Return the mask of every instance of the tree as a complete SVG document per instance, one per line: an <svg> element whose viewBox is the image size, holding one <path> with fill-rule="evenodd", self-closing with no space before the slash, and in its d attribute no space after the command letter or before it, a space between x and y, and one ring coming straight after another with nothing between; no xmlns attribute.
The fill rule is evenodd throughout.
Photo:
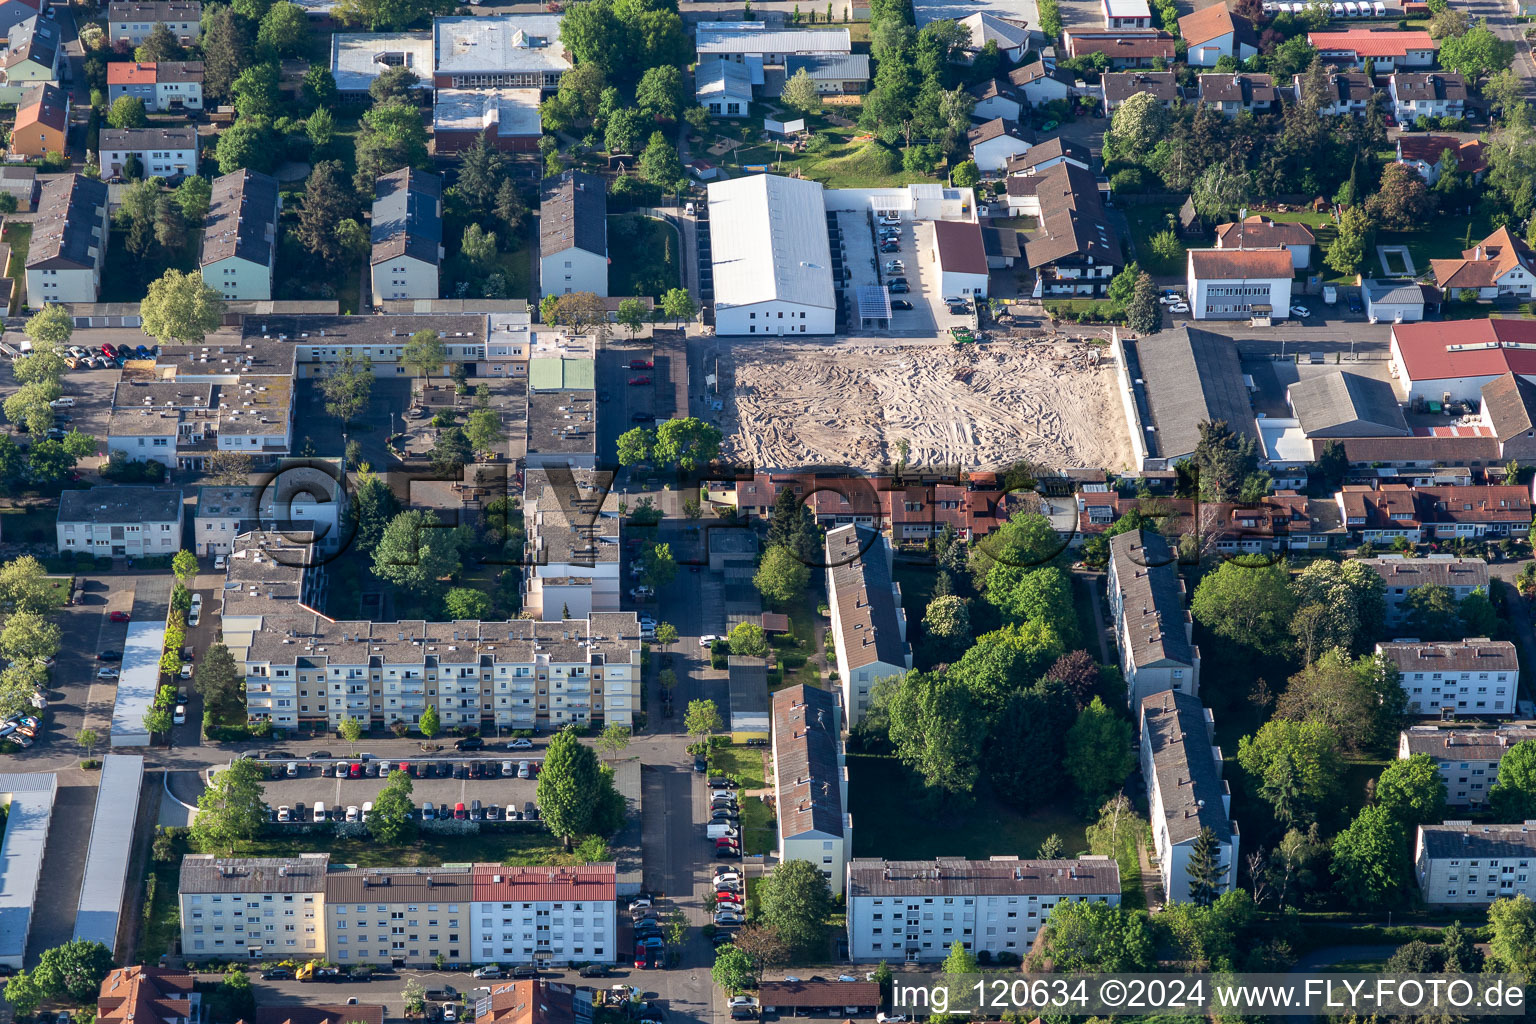
<svg viewBox="0 0 1536 1024"><path fill-rule="evenodd" d="M265 53L281 58L301 57L309 40L310 32L307 16L300 5L280 0L273 4L261 21L257 36L257 44Z"/></svg>
<svg viewBox="0 0 1536 1024"><path fill-rule="evenodd" d="M387 68L369 84L369 94L375 105L396 102L410 103L415 101L417 92L421 86L420 76L409 67L401 65Z"/></svg>
<svg viewBox="0 0 1536 1024"><path fill-rule="evenodd" d="M302 246L328 267L335 268L343 258L343 248L337 234L338 225L344 220L356 215L358 204L350 183L345 178L343 165L338 161L319 161L312 170L307 182L296 235Z"/></svg>
<svg viewBox="0 0 1536 1024"><path fill-rule="evenodd" d="M404 1012L407 1016L420 1015L425 1012L425 990L422 985L413 978L407 978L402 995L402 1001Z"/></svg>
<svg viewBox="0 0 1536 1024"><path fill-rule="evenodd" d="M218 291L204 283L200 272L185 273L172 268L149 285L148 292L140 307L143 331L163 344L174 341L186 344L199 344L221 325L225 304Z"/></svg>
<svg viewBox="0 0 1536 1024"><path fill-rule="evenodd" d="M646 461L650 457L654 442L654 433L646 427L634 427L621 434L617 440L617 454L620 465L627 466Z"/></svg>
<svg viewBox="0 0 1536 1024"><path fill-rule="evenodd" d="M1496 781L1488 793L1489 808L1499 821L1522 821L1536 817L1536 741L1524 740L1508 748L1500 759Z"/></svg>
<svg viewBox="0 0 1536 1024"><path fill-rule="evenodd" d="M351 352L345 352L336 366L321 379L320 386L327 413L341 420L345 430L355 418L367 408L371 395L374 378L370 361Z"/></svg>
<svg viewBox="0 0 1536 1024"><path fill-rule="evenodd" d="M37 1006L46 997L38 983L35 974L22 970L13 975L8 981L5 991L6 1001L11 1004L15 1013L19 1015L31 1016L35 1011Z"/></svg>
<svg viewBox="0 0 1536 1024"><path fill-rule="evenodd" d="M1453 592L1446 586L1435 584L1427 584L1410 589L1403 601L1403 608L1411 634L1422 640L1431 641L1450 639L1460 635L1461 622L1458 606Z"/></svg>
<svg viewBox="0 0 1536 1024"><path fill-rule="evenodd" d="M1492 931L1490 950L1494 957L1508 969L1528 977L1536 972L1536 904L1523 893L1514 897L1496 900L1489 907L1488 916ZM8 986L7 997L11 998Z"/></svg>
<svg viewBox="0 0 1536 1024"><path fill-rule="evenodd" d="M655 633L655 643L665 650L678 640L677 628L670 623L663 621L657 627Z"/></svg>
<svg viewBox="0 0 1536 1024"><path fill-rule="evenodd" d="M444 599L445 607L450 618L454 620L481 620L489 617L492 606L490 598L483 590L465 587L456 587L448 590Z"/></svg>
<svg viewBox="0 0 1536 1024"><path fill-rule="evenodd" d="M617 322L626 329L632 338L642 329L647 318L648 311L643 301L636 298L627 298L620 301L617 311Z"/></svg>
<svg viewBox="0 0 1536 1024"><path fill-rule="evenodd" d="M107 116L108 125L116 129L144 128L148 123L146 108L142 99L129 96L121 96L111 104Z"/></svg>
<svg viewBox="0 0 1536 1024"><path fill-rule="evenodd" d="M967 158L956 165L951 173L951 180L954 186L961 188L974 188L980 181L980 173L974 159Z"/></svg>
<svg viewBox="0 0 1536 1024"><path fill-rule="evenodd" d="M1157 287L1149 274L1143 272L1137 277L1134 291L1126 310L1127 326L1141 334L1155 333L1161 326L1162 306L1158 300Z"/></svg>
<svg viewBox="0 0 1536 1024"><path fill-rule="evenodd" d="M324 64L316 63L311 66L304 76L302 86L304 100L307 106L314 108L317 114L321 108L328 111L338 100L339 95L334 76ZM323 143L316 142L317 147Z"/></svg>
<svg viewBox="0 0 1536 1024"><path fill-rule="evenodd" d="M527 216L527 207L521 194L511 180L504 180L498 188L492 213L503 226L507 229L503 236L510 239L516 237Z"/></svg>
<svg viewBox="0 0 1536 1024"><path fill-rule="evenodd" d="M468 415L465 432L471 444L476 452L491 452L507 437L502 428L500 412L490 409L479 409L473 411Z"/></svg>
<svg viewBox="0 0 1536 1024"><path fill-rule="evenodd" d="M805 860L794 859L781 862L768 877L762 880L758 889L759 915L763 924L774 931L787 946L803 955L813 955L821 952L825 939L827 919L833 908L832 892L818 865Z"/></svg>
<svg viewBox="0 0 1536 1024"><path fill-rule="evenodd" d="M1447 792L1445 781L1432 757L1425 753L1417 753L1407 759L1392 761L1383 770L1377 782L1375 792L1377 803L1408 831L1419 825L1442 821L1446 815Z"/></svg>
<svg viewBox="0 0 1536 1024"><path fill-rule="evenodd" d="M968 798L979 776L981 751L986 729L985 717L979 714L970 688L959 673L912 671L901 677L877 681L870 699L888 717L890 741L901 761L922 776L927 786L946 799Z"/></svg>
<svg viewBox="0 0 1536 1024"><path fill-rule="evenodd" d="M536 795L539 808L551 832L560 838L568 851L576 835L609 834L623 822L623 799L613 787L612 774L604 769L594 749L582 744L573 728L567 727L554 734L546 751L543 769L538 778Z"/></svg>
<svg viewBox="0 0 1536 1024"><path fill-rule="evenodd" d="M1197 907L1210 907L1222 890L1227 870L1220 862L1220 847L1214 832L1208 826L1200 828L1186 868L1189 884L1189 899Z"/></svg>
<svg viewBox="0 0 1536 1024"><path fill-rule="evenodd" d="M1383 806L1364 807L1351 824L1333 840L1333 870L1340 893L1350 905L1359 908L1375 908L1392 905L1399 899L1408 876L1407 843L1402 824Z"/></svg>
<svg viewBox="0 0 1536 1024"><path fill-rule="evenodd" d="M279 71L277 65L271 62L260 62L244 68L231 85L231 93L238 117L243 118L261 117L274 118L278 115L280 106L279 85Z"/></svg>
<svg viewBox="0 0 1536 1024"><path fill-rule="evenodd" d="M465 228L461 239L460 256L475 273L487 273L495 267L497 256L497 244L494 232L488 232L478 224L472 223Z"/></svg>
<svg viewBox="0 0 1536 1024"><path fill-rule="evenodd" d="M450 528L440 524L435 513L429 510L407 510L396 515L386 527L374 551L372 570L376 576L397 586L409 588L420 593L433 594L443 590L445 579L460 572L463 537L459 528Z"/></svg>
<svg viewBox="0 0 1536 1024"><path fill-rule="evenodd" d="M1329 727L1348 751L1356 752L1394 745L1406 711L1407 699L1394 665L1369 655L1353 661L1345 653L1334 648L1292 677L1276 705L1276 716L1292 720L1317 722Z"/></svg>
<svg viewBox="0 0 1536 1024"><path fill-rule="evenodd" d="M1442 39L1438 56L1439 62L1444 69L1463 74L1469 82L1512 67L1515 51L1515 43L1499 38L1489 27L1487 19L1482 17L1476 25L1461 35Z"/></svg>
<svg viewBox="0 0 1536 1024"><path fill-rule="evenodd" d="M326 152L335 134L335 120L327 107L317 107L304 122L304 130L312 145L316 156Z"/></svg>
<svg viewBox="0 0 1536 1024"><path fill-rule="evenodd" d="M810 580L810 567L787 547L775 544L767 549L754 576L754 584L765 599L777 606L784 606L805 592Z"/></svg>
<svg viewBox="0 0 1536 1024"><path fill-rule="evenodd" d="M684 721L686 731L691 736L703 738L723 729L723 723L714 700L696 699L690 701L686 709Z"/></svg>
<svg viewBox="0 0 1536 1024"><path fill-rule="evenodd" d="M103 943L79 939L75 939L43 952L33 972L33 978L46 998L67 999L76 1003L88 1002L96 997L103 982L114 966L110 950Z"/></svg>
<svg viewBox="0 0 1536 1024"><path fill-rule="evenodd" d="M359 550L365 552L373 551L381 540L388 524L400 510L400 504L385 479L370 471L365 465L359 470L356 494L351 505L352 513L355 518L355 543Z"/></svg>
<svg viewBox="0 0 1536 1024"><path fill-rule="evenodd" d="M24 385L3 402L3 409L8 420L17 424L24 424L33 435L40 437L53 427L55 414L50 402L57 397L60 389L56 383L51 388L37 383ZM33 449L40 442L33 441ZM35 463L35 450L32 454Z"/></svg>
<svg viewBox="0 0 1536 1024"><path fill-rule="evenodd" d="M68 368L63 353L58 346L50 342L36 342L29 354L16 358L13 363L13 373L20 384L36 384L51 388L58 385Z"/></svg>
<svg viewBox="0 0 1536 1024"><path fill-rule="evenodd" d="M1111 150L1116 159L1138 162L1167 136L1168 112L1151 93L1137 93L1118 106L1112 117L1110 130L1106 138L1106 149Z"/></svg>
<svg viewBox="0 0 1536 1024"><path fill-rule="evenodd" d="M662 296L661 305L663 313L669 321L679 324L683 322L692 320L698 313L698 308L691 296L685 289L679 288L670 289Z"/></svg>
<svg viewBox="0 0 1536 1024"><path fill-rule="evenodd" d="M635 102L644 114L651 119L671 122L678 120L681 114L685 94L681 70L677 65L666 64L648 68L642 75L636 88Z"/></svg>
<svg viewBox="0 0 1536 1024"><path fill-rule="evenodd" d="M666 419L657 429L654 455L658 461L675 464L684 471L691 472L714 461L719 456L722 434L719 428L693 417Z"/></svg>
<svg viewBox="0 0 1536 1024"><path fill-rule="evenodd" d="M1370 222L1364 210L1358 207L1351 207L1344 210L1339 222L1337 235L1328 249L1325 260L1328 267L1341 275L1354 275L1364 263L1369 248L1371 233Z"/></svg>
<svg viewBox="0 0 1536 1024"><path fill-rule="evenodd" d="M615 723L608 723L595 741L596 748L602 753L610 757L615 756L624 750L628 745L631 739L631 731L628 727Z"/></svg>
<svg viewBox="0 0 1536 1024"><path fill-rule="evenodd" d="M100 741L99 734L93 729L86 727L80 730L77 736L77 744L86 750L86 754L87 758L92 758L94 748Z"/></svg>
<svg viewBox="0 0 1536 1024"><path fill-rule="evenodd" d="M242 965L229 964L217 986L210 994L209 1019L224 1024L251 1019L255 1013L256 1001L250 977Z"/></svg>
<svg viewBox="0 0 1536 1024"><path fill-rule="evenodd" d="M1129 722L1111 712L1099 697L1095 697L1081 713L1067 734L1065 768L1090 806L1098 806L1104 798L1121 784L1134 766L1134 754L1131 744L1132 731Z"/></svg>
<svg viewBox="0 0 1536 1024"><path fill-rule="evenodd" d="M405 772L397 770L390 773L386 784L374 800L374 805L367 820L368 830L374 838L389 846L405 842L413 832L416 818L414 804L411 798L414 783ZM426 728L428 714L436 718L434 705L428 704L421 721L423 735L429 738L436 732L428 732Z"/></svg>
<svg viewBox="0 0 1536 1024"><path fill-rule="evenodd" d="M1485 588L1476 588L1459 601L1458 614L1462 624L1463 635L1469 637L1494 637L1500 628L1499 616L1488 596Z"/></svg>
<svg viewBox="0 0 1536 1024"><path fill-rule="evenodd" d="M686 181L676 147L668 141L662 132L656 131L651 134L647 145L640 155L638 169L642 179L665 190L674 190Z"/></svg>
<svg viewBox="0 0 1536 1024"><path fill-rule="evenodd" d="M951 945L949 952L940 968L941 974L957 980L966 975L973 975L979 973L979 966L976 957L968 950L963 942L957 939Z"/></svg>
<svg viewBox="0 0 1536 1024"><path fill-rule="evenodd" d="M1416 224L1432 210L1433 202L1426 183L1418 171L1404 164L1394 162L1386 165L1382 172L1379 188L1366 202L1366 211L1381 226L1396 230L1404 230Z"/></svg>
<svg viewBox="0 0 1536 1024"><path fill-rule="evenodd" d="M802 67L789 77L785 83L780 98L784 105L794 110L806 113L813 113L821 109L821 98L815 82L806 69Z"/></svg>
<svg viewBox="0 0 1536 1024"><path fill-rule="evenodd" d="M1197 587L1191 603L1193 616L1212 631L1228 639L1263 652L1276 652L1282 647L1295 607L1295 596L1291 591L1288 574L1283 565L1245 566L1228 560L1203 578Z"/></svg>
<svg viewBox="0 0 1536 1024"><path fill-rule="evenodd" d="M1038 946L1039 952L1053 961L1058 972L1131 972L1149 970L1155 963L1152 938L1145 912L1128 910L1098 902L1061 900L1049 911Z"/></svg>
<svg viewBox="0 0 1536 1024"><path fill-rule="evenodd" d="M0 565L0 602L14 605L17 610L41 611L50 608L53 586L44 567L33 555L23 555Z"/></svg>
<svg viewBox="0 0 1536 1024"><path fill-rule="evenodd" d="M164 22L156 22L143 43L135 49L134 58L138 63L157 63L165 61L178 61L184 59L185 53L174 35Z"/></svg>
<svg viewBox="0 0 1536 1024"><path fill-rule="evenodd" d="M224 850L228 855L233 855L237 843L255 838L267 820L266 807L263 799L262 770L252 758L237 758L213 776L198 800L198 812L192 824L192 838L199 848L208 851Z"/></svg>
<svg viewBox="0 0 1536 1024"><path fill-rule="evenodd" d="M215 151L221 174L229 174L244 168L263 171L271 168L274 162L274 146L275 140L273 126L269 118L257 116L248 118L241 118L219 135Z"/></svg>
<svg viewBox="0 0 1536 1024"><path fill-rule="evenodd" d="M230 717L230 711L240 707L244 699L244 672L235 662L226 645L221 642L215 642L209 646L202 659L195 668L193 680L194 689L203 698L205 709L214 713L216 718L222 720Z"/></svg>
<svg viewBox="0 0 1536 1024"><path fill-rule="evenodd" d="M750 657L766 657L768 653L768 644L766 636L761 626L744 620L730 631L728 639L732 655L740 655Z"/></svg>
<svg viewBox="0 0 1536 1024"><path fill-rule="evenodd" d="M50 344L54 346L64 346L69 342L73 331L73 317L65 306L56 303L46 305L26 321L23 332L36 344Z"/></svg>
<svg viewBox="0 0 1536 1024"><path fill-rule="evenodd" d="M572 292L554 296L546 296L541 305L541 318L546 323L563 325L572 335L582 335L594 332L606 338L607 322L606 300L591 292Z"/></svg>
<svg viewBox="0 0 1536 1024"><path fill-rule="evenodd" d="M31 610L17 610L6 619L4 627L0 631L0 655L11 661L26 662L51 658L59 652L61 640L61 630L57 625L48 621L39 613Z"/></svg>
<svg viewBox="0 0 1536 1024"><path fill-rule="evenodd" d="M641 560L643 567L641 579L644 584L658 590L665 586L675 578L677 571L677 565L670 549L670 543L654 544L643 550Z"/></svg>
<svg viewBox="0 0 1536 1024"><path fill-rule="evenodd" d="M429 161L427 132L419 110L414 104L399 100L392 100L375 106L363 114L355 149L357 171L354 179L360 191L372 188L378 177L404 167L424 167Z"/></svg>
<svg viewBox="0 0 1536 1024"><path fill-rule="evenodd" d="M425 329L413 333L403 348L401 361L409 369L427 379L440 371L448 357L447 349L435 330Z"/></svg>
<svg viewBox="0 0 1536 1024"><path fill-rule="evenodd" d="M1252 736L1241 738L1237 761L1257 784L1257 793L1274 806L1276 817L1284 824L1291 825L1309 820L1322 808L1334 806L1343 769L1338 739L1328 727L1317 723L1274 720L1266 723Z"/></svg>
<svg viewBox="0 0 1536 1024"><path fill-rule="evenodd" d="M192 552L185 550L180 550L173 556L172 563L173 574L180 583L184 585L189 584L197 574L198 568L196 557Z"/></svg>
<svg viewBox="0 0 1536 1024"><path fill-rule="evenodd" d="M421 715L417 724L418 730L426 739L430 740L440 731L441 725L440 719L435 705L429 703Z"/></svg>
<svg viewBox="0 0 1536 1024"><path fill-rule="evenodd" d="M496 200L498 189L507 179L507 163L505 155L491 145L487 136L482 134L476 136L474 143L463 152L457 186L460 195L471 208L481 214L489 213Z"/></svg>
<svg viewBox="0 0 1536 1024"><path fill-rule="evenodd" d="M754 987L757 979L757 971L752 959L747 953L730 944L725 944L717 949L714 963L711 970L711 976L715 984L730 994L746 989Z"/></svg>
<svg viewBox="0 0 1536 1024"><path fill-rule="evenodd" d="M1357 560L1338 562L1320 559L1307 566L1291 582L1298 606L1291 630L1306 665L1330 649L1348 652L1363 648L1380 635L1385 623L1385 585L1379 575ZM1305 637L1300 631L1302 613L1314 609Z"/></svg>
<svg viewBox="0 0 1536 1024"><path fill-rule="evenodd" d="M469 439L461 427L449 427L439 433L429 453L434 472L443 476L456 475L462 472L464 466L473 460L473 453Z"/></svg>
<svg viewBox="0 0 1536 1024"><path fill-rule="evenodd" d="M170 195L161 195L156 204L154 230L155 240L163 250L175 252L184 248L186 241L186 223L179 207Z"/></svg>
<svg viewBox="0 0 1536 1024"><path fill-rule="evenodd" d="M346 741L355 753L355 745L361 737L362 731L362 724L360 720L351 716L344 716L338 725L338 732L341 738Z"/></svg>

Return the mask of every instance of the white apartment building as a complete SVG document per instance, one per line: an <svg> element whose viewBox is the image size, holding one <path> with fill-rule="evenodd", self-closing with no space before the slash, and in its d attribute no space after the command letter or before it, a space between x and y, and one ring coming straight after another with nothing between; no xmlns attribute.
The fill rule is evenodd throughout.
<svg viewBox="0 0 1536 1024"><path fill-rule="evenodd" d="M882 678L904 675L913 666L913 654L908 639L900 588L892 576L892 552L885 538L876 529L850 524L826 531L827 587L835 652L843 700L850 727L861 719L869 707L871 688Z"/></svg>
<svg viewBox="0 0 1536 1024"><path fill-rule="evenodd" d="M146 486L124 485L104 485L85 490L67 490L60 493L57 523L57 549L60 554L89 554L104 557L139 557L172 555L182 547L182 492Z"/></svg>
<svg viewBox="0 0 1536 1024"><path fill-rule="evenodd" d="M542 181L539 217L540 267L540 290L544 296L581 292L604 296L609 295L609 257L607 237L606 182L600 177L576 170L566 170L561 175Z"/></svg>
<svg viewBox="0 0 1536 1024"><path fill-rule="evenodd" d="M1234 883L1239 853L1239 830L1230 816L1230 789L1222 778L1223 758L1215 742L1212 714L1193 695L1170 690L1144 697L1140 705L1140 761L1146 784L1151 821L1164 893L1170 903L1190 900L1188 866L1198 836L1207 827L1214 834L1218 849L1218 891L1228 891Z"/></svg>
<svg viewBox="0 0 1536 1024"><path fill-rule="evenodd" d="M614 962L618 957L615 863L609 862L573 868L509 867L492 864L475 864L473 871L473 899L470 930L474 963L527 963L547 960L570 962Z"/></svg>
<svg viewBox="0 0 1536 1024"><path fill-rule="evenodd" d="M335 621L317 611L325 580L309 551L260 533L240 538L228 560L221 612L226 643L245 667L248 715L290 730L300 724L334 730L344 717L361 718L365 726L416 725L429 703L435 707L445 733L459 727L552 730L571 724L630 724L639 705L640 655L639 621L633 612L594 613L582 619L546 622L520 618L502 622Z"/></svg>
<svg viewBox="0 0 1536 1024"><path fill-rule="evenodd" d="M524 611L543 620L583 618L595 612L619 612L622 583L620 578L621 496L611 486L612 473L583 470L552 474L540 468L526 470L524 491L525 521L529 548L524 585Z"/></svg>
<svg viewBox="0 0 1536 1024"><path fill-rule="evenodd" d="M179 884L181 947L188 957L246 959L305 959L325 956L325 892L329 853L308 853L290 858L225 859L206 854L188 855L182 859Z"/></svg>
<svg viewBox="0 0 1536 1024"><path fill-rule="evenodd" d="M324 465L286 465L264 486L200 486L194 520L194 553L203 556L229 555L235 548L238 537L257 529L285 537L295 543L312 544L324 551L334 550L341 544L348 491L340 482L341 467L333 462L334 470Z"/></svg>
<svg viewBox="0 0 1536 1024"><path fill-rule="evenodd" d="M1126 681L1129 706L1136 709L1145 697L1168 689L1199 696L1199 649L1192 643L1192 621L1184 606L1184 585L1178 573L1176 556L1162 535L1137 529L1112 537L1107 577L1107 593L1121 657L1121 670Z"/></svg>
<svg viewBox="0 0 1536 1024"><path fill-rule="evenodd" d="M848 809L848 779L842 735L841 708L833 692L802 684L772 693L772 748L778 816L778 846L780 861L805 860L820 867L834 894L842 893L846 878L846 865L852 849L852 821Z"/></svg>
<svg viewBox="0 0 1536 1024"><path fill-rule="evenodd" d="M1488 564L1480 559L1462 559L1447 555L1431 555L1421 558L1408 559L1401 555L1386 555L1359 560L1381 576L1385 585L1386 619L1389 627L1403 622L1406 616L1403 606L1408 594L1418 587L1429 584L1447 587L1458 602L1477 589L1487 589L1489 582Z"/></svg>
<svg viewBox="0 0 1536 1024"><path fill-rule="evenodd" d="M826 204L821 183L769 174L759 174L708 185L708 196L716 302L716 333L721 336L832 334L835 329L836 300L831 271L831 250L826 228Z"/></svg>
<svg viewBox="0 0 1536 1024"><path fill-rule="evenodd" d="M187 175L195 175L198 170L198 138L195 126L121 129L104 128L100 131L99 157L102 179L107 180L126 175L129 169L129 157L137 157L140 178L161 177L174 182Z"/></svg>
<svg viewBox="0 0 1536 1024"><path fill-rule="evenodd" d="M47 303L96 302L99 296L100 282L110 230L107 189L104 182L72 174L46 182L42 188L26 263L26 287L29 304L39 309Z"/></svg>
<svg viewBox="0 0 1536 1024"><path fill-rule="evenodd" d="M1407 695L1407 713L1450 720L1460 716L1508 716L1514 713L1519 674L1517 651L1513 643L1482 638L1468 638L1456 641L1434 642L1397 641L1377 644L1375 650L1378 657L1396 666L1402 687Z"/></svg>
<svg viewBox="0 0 1536 1024"><path fill-rule="evenodd" d="M1448 803L1453 806L1476 806L1486 803L1489 791L1497 780L1498 769L1504 753L1515 744L1536 738L1536 728L1501 724L1495 729L1447 729L1434 726L1413 726L1399 733L1398 759L1406 759L1417 754L1425 754L1433 759L1446 785Z"/></svg>
<svg viewBox="0 0 1536 1024"><path fill-rule="evenodd" d="M1192 318L1198 320L1284 319L1290 316L1291 288L1294 272L1291 252L1283 246L1271 249L1192 249L1188 251L1187 285Z"/></svg>
<svg viewBox="0 0 1536 1024"><path fill-rule="evenodd" d="M941 857L934 861L887 861L873 857L850 860L846 888L846 920L850 957L854 961L935 962L944 960L955 940L972 952L1027 954L1052 909L1060 903L1097 901L1118 907L1122 895L1117 863L1107 855L1055 860L1023 860L1009 856L995 856L985 861Z"/></svg>
<svg viewBox="0 0 1536 1024"><path fill-rule="evenodd" d="M371 222L371 282L374 305L396 299L434 299L438 297L440 267L444 254L441 193L442 177L406 167L377 179Z"/></svg>
<svg viewBox="0 0 1536 1024"><path fill-rule="evenodd" d="M448 868L359 868L329 871L325 879L325 909L326 959L338 964L428 964L440 957L454 962L471 959L470 928L472 916L473 878L469 864Z"/></svg>
<svg viewBox="0 0 1536 1024"><path fill-rule="evenodd" d="M1414 864L1415 876L1425 903L1434 906L1484 906L1498 899L1522 895L1536 897L1531 867L1536 858L1536 819L1516 824L1475 824L1469 820L1448 820L1438 825L1420 825L1416 836Z"/></svg>
<svg viewBox="0 0 1536 1024"><path fill-rule="evenodd" d="M142 44L153 31L157 24L164 24L183 46L197 42L201 34L202 3L197 0L129 0L129 2L115 2L108 5L108 38L113 43L122 42L134 47Z"/></svg>

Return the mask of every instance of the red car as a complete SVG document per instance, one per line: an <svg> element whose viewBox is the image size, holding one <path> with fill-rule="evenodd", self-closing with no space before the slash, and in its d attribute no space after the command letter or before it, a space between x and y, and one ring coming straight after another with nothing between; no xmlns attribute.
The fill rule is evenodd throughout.
<svg viewBox="0 0 1536 1024"><path fill-rule="evenodd" d="M115 622L128 622L130 618L129 612L119 611L115 611L110 613L110 621Z"/></svg>
<svg viewBox="0 0 1536 1024"><path fill-rule="evenodd" d="M468 817L468 813L464 803L460 802L455 804L454 815L455 820L466 820Z"/></svg>
<svg viewBox="0 0 1536 1024"><path fill-rule="evenodd" d="M638 370L643 369L652 369L654 364L650 361L641 359L634 359L629 362L629 368Z"/></svg>
<svg viewBox="0 0 1536 1024"><path fill-rule="evenodd" d="M742 893L721 890L716 893L716 901L723 902L740 903L742 898Z"/></svg>
<svg viewBox="0 0 1536 1024"><path fill-rule="evenodd" d="M348 778L354 779L363 777L363 765L360 763L352 763L348 770Z"/></svg>
<svg viewBox="0 0 1536 1024"><path fill-rule="evenodd" d="M720 837L715 840L716 849L724 848L735 849L739 848L739 841L733 837Z"/></svg>
<svg viewBox="0 0 1536 1024"><path fill-rule="evenodd" d="M100 352L109 359L115 358L116 354L114 347L110 344L102 344Z"/></svg>
<svg viewBox="0 0 1536 1024"><path fill-rule="evenodd" d="M643 946L636 947L634 958L634 967L637 969L648 969L651 964L651 951Z"/></svg>
<svg viewBox="0 0 1536 1024"><path fill-rule="evenodd" d="M651 379L647 376L637 376L629 379L628 383L631 385L647 385L651 383Z"/></svg>

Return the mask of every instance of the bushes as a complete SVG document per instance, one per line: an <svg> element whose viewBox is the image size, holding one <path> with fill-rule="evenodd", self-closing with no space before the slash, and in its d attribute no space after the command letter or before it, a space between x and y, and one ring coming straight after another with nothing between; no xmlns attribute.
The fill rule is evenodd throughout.
<svg viewBox="0 0 1536 1024"><path fill-rule="evenodd" d="M1127 167L1116 172L1110 179L1110 185L1113 192L1134 194L1146 191L1145 175L1141 167Z"/></svg>
<svg viewBox="0 0 1536 1024"><path fill-rule="evenodd" d="M1125 310L1120 306L1107 300L1089 299L1070 299L1068 300L1048 300L1044 302L1045 309L1059 320L1084 324L1097 323L1125 323Z"/></svg>

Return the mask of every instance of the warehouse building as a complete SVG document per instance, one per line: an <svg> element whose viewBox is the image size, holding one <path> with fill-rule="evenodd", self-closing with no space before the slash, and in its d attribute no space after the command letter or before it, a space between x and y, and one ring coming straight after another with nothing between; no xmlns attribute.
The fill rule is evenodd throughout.
<svg viewBox="0 0 1536 1024"><path fill-rule="evenodd" d="M707 193L713 246L716 333L723 336L832 334L836 326L836 304L822 184L813 181L761 174L711 184Z"/></svg>

